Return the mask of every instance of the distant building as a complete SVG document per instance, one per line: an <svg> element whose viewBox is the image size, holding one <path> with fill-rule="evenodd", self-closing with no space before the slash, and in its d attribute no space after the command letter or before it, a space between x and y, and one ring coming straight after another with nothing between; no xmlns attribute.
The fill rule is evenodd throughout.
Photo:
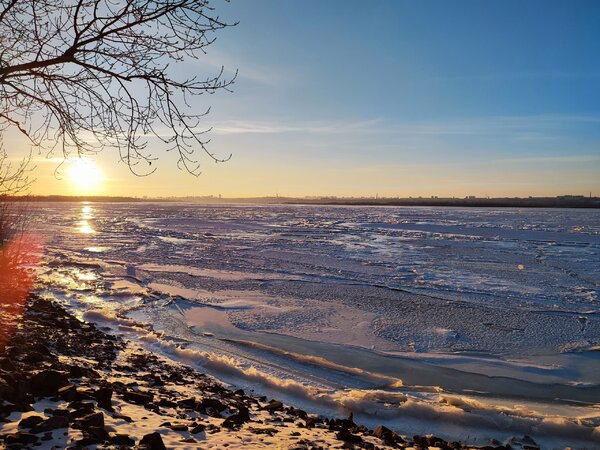
<svg viewBox="0 0 600 450"><path fill-rule="evenodd" d="M583 195L561 195L563 196L558 196L555 198L562 200L574 200L578 199L579 200L587 198Z"/></svg>

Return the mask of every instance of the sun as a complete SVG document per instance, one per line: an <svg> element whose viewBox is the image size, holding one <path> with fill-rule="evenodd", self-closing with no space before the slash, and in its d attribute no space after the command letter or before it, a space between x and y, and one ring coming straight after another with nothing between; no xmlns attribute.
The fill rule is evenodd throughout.
<svg viewBox="0 0 600 450"><path fill-rule="evenodd" d="M68 177L76 194L93 194L98 192L101 187L104 178L101 170L93 160L87 159L78 159L70 163L68 170Z"/></svg>

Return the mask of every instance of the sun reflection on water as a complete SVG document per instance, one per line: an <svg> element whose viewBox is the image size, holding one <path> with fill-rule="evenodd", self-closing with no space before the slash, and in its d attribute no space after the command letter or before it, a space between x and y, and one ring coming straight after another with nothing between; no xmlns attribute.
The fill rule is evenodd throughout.
<svg viewBox="0 0 600 450"><path fill-rule="evenodd" d="M110 247L102 246L90 246L92 247L87 247L83 250L93 253L99 253L106 252L109 248Z"/></svg>
<svg viewBox="0 0 600 450"><path fill-rule="evenodd" d="M78 230L80 233L87 234L91 234L96 232L87 220L83 220L79 222L78 223Z"/></svg>
<svg viewBox="0 0 600 450"><path fill-rule="evenodd" d="M94 208L88 204L84 204L81 208L80 216L80 220L77 224L77 228L80 233L85 234L92 234L96 232L90 221L93 219Z"/></svg>
<svg viewBox="0 0 600 450"><path fill-rule="evenodd" d="M90 206L83 206L81 210L81 218L84 219L91 219L93 216L93 208Z"/></svg>

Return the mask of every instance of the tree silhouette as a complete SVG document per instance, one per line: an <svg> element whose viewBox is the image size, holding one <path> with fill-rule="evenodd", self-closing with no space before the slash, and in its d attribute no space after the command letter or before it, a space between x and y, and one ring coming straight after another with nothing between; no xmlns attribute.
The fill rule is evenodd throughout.
<svg viewBox="0 0 600 450"><path fill-rule="evenodd" d="M210 0L0 0L0 135L11 127L25 135L34 146L52 154L59 153L65 157L92 155L108 148L117 149L121 158L136 175L148 175L155 170L151 163L157 158L148 148L149 139L156 139L161 144L158 148L177 153L179 167L193 174L199 174L199 155L203 152L216 161L223 161L230 158L219 158L207 149L206 128L200 128L200 121L210 110L201 113L189 112L189 96L229 89L236 77L224 78L223 68L215 74L205 77L195 76L185 79L174 79L172 65L200 57L214 40L216 32L231 25L219 20ZM23 179L23 167L19 166L0 174L0 188L9 180Z"/></svg>

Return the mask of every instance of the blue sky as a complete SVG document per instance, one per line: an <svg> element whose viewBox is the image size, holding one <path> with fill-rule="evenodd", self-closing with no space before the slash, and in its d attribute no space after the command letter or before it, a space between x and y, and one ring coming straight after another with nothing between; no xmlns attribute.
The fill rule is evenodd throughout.
<svg viewBox="0 0 600 450"><path fill-rule="evenodd" d="M241 23L220 33L204 58L175 68L182 74L212 72L223 64L228 71L240 70L233 92L195 99L194 108L213 107L205 125L213 127L211 149L222 155L234 154L230 163L215 165L207 161L201 178L178 176L172 160L163 157L158 174L143 182L130 176L104 155L99 161L107 175L106 193L115 193L118 188L135 195L191 195L220 194L232 196L279 195L551 195L600 191L600 1L370 1L234 0L214 3L223 18Z"/></svg>

